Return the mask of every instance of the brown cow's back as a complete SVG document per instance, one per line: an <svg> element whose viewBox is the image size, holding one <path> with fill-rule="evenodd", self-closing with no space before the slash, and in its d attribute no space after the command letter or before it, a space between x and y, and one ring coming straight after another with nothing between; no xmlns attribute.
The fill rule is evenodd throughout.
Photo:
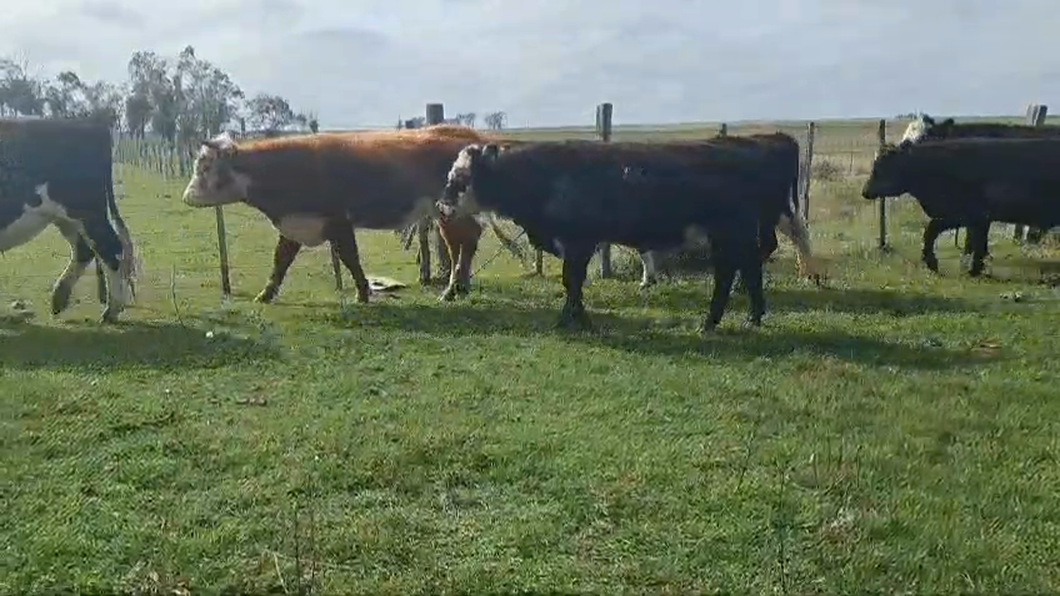
<svg viewBox="0 0 1060 596"><path fill-rule="evenodd" d="M468 144L490 140L469 128L443 125L416 130L334 133L256 140L240 145L236 168L250 175L252 182L250 203L275 219L291 213L348 214L356 227L379 229L393 228L409 222L417 204L439 196L446 182L446 175L458 152Z"/></svg>

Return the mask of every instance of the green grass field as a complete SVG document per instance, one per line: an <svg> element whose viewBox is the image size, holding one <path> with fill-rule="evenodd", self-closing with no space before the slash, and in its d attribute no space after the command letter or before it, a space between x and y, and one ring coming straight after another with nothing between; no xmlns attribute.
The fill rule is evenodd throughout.
<svg viewBox="0 0 1060 596"><path fill-rule="evenodd" d="M78 304L56 321L48 313L50 286L65 265L68 249L55 229L0 258L2 305L21 298L37 316L0 321L0 499L0 594L64 592L397 594L514 592L753 593L1054 593L1060 590L1060 338L1060 293L1052 287L1057 253L1014 246L1009 226L994 226L992 277L973 281L961 275L951 233L938 241L943 275L930 274L918 261L923 215L911 198L892 202L889 253L876 250L876 205L859 197L874 124L821 126L822 147L869 139L857 155L834 151L842 173L814 182L810 222L815 251L830 265L827 289L796 279L790 243L768 267L766 323L759 331L739 330L748 302L740 290L717 337L703 339L694 331L707 305L710 279L677 278L640 292L635 260L618 248L619 279L590 281L585 298L598 329L588 334L552 330L562 301L557 261L546 256L546 279L523 277L523 269L487 235L472 296L453 303L436 302L437 288L418 288L414 256L390 233L360 233L365 270L414 285L366 305L339 301L325 249L302 253L273 306L250 302L266 281L275 234L262 215L242 207L226 209L235 299L221 303L212 210L192 210L178 201L184 183L128 167L122 210L145 262L136 304L116 327L100 327L92 274L77 286Z"/></svg>

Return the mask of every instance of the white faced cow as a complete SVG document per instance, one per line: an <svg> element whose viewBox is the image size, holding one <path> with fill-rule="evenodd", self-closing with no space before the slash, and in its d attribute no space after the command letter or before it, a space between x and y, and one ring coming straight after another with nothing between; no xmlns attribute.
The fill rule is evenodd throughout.
<svg viewBox="0 0 1060 596"><path fill-rule="evenodd" d="M73 287L93 259L99 261L105 280L106 302L101 321L113 322L132 298L133 245L126 227L118 211L113 194L111 140L109 127L105 123L89 119L1 119L0 124L0 252L5 252L30 241L50 225L55 225L71 246L71 260L53 287L52 313L57 315L68 307ZM118 232L110 221L112 216Z"/></svg>

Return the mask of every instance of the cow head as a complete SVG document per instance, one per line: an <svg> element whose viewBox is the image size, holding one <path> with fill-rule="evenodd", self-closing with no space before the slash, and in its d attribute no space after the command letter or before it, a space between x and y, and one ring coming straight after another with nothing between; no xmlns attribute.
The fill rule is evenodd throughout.
<svg viewBox="0 0 1060 596"><path fill-rule="evenodd" d="M239 202L245 199L249 185L249 178L235 169L235 160L238 154L238 148L235 142L226 132L211 139L202 141L201 147L194 163L194 171L182 197L183 202L189 206L200 207L217 206Z"/></svg>
<svg viewBox="0 0 1060 596"><path fill-rule="evenodd" d="M474 181L479 178L482 168L487 167L497 158L501 151L499 145L492 144L470 144L461 150L454 161L447 176L447 182L437 206L443 217L457 217L476 213L481 210L475 194Z"/></svg>
<svg viewBox="0 0 1060 596"><path fill-rule="evenodd" d="M921 114L908 125L903 135L901 142L903 144L914 144L926 139L938 139L950 137L955 123L954 118L948 118L940 122L926 114Z"/></svg>
<svg viewBox="0 0 1060 596"><path fill-rule="evenodd" d="M886 144L879 150L873 163L872 170L868 179L862 189L862 197L870 200L884 197L892 197L901 195L907 191L905 184L908 156L913 146L911 142L904 141L898 145Z"/></svg>

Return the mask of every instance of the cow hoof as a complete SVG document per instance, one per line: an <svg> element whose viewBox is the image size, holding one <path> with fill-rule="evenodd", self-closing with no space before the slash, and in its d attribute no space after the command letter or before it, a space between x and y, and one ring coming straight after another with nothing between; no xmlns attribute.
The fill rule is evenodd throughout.
<svg viewBox="0 0 1060 596"><path fill-rule="evenodd" d="M749 330L753 329L760 328L762 324L761 318L749 317L751 318L746 319L742 325L743 328Z"/></svg>
<svg viewBox="0 0 1060 596"><path fill-rule="evenodd" d="M72 286L67 285L58 285L53 292L52 301L52 314L56 316L68 308L70 302Z"/></svg>
<svg viewBox="0 0 1060 596"><path fill-rule="evenodd" d="M99 321L102 324L113 324L118 322L118 315L121 313L122 309L114 307L108 307L103 312Z"/></svg>
<svg viewBox="0 0 1060 596"><path fill-rule="evenodd" d="M709 321L704 321L699 328L700 335L705 337L712 336L716 333L717 327L717 323Z"/></svg>
<svg viewBox="0 0 1060 596"><path fill-rule="evenodd" d="M926 257L922 259L927 268L931 271L935 273L939 273L939 264L936 258L928 258Z"/></svg>
<svg viewBox="0 0 1060 596"><path fill-rule="evenodd" d="M450 286L439 296L439 300L443 302L449 302L454 300L457 293L456 289L452 286Z"/></svg>
<svg viewBox="0 0 1060 596"><path fill-rule="evenodd" d="M557 328L568 330L574 330L589 331L593 329L593 325L588 315L584 314L578 315L567 315L561 316L556 325Z"/></svg>
<svg viewBox="0 0 1060 596"><path fill-rule="evenodd" d="M653 286L657 283L655 279L650 279L648 280L643 280L639 285L639 289L643 290L647 289Z"/></svg>
<svg viewBox="0 0 1060 596"><path fill-rule="evenodd" d="M271 303L277 295L277 290L270 287L266 287L254 298L254 302L258 303L267 304Z"/></svg>

